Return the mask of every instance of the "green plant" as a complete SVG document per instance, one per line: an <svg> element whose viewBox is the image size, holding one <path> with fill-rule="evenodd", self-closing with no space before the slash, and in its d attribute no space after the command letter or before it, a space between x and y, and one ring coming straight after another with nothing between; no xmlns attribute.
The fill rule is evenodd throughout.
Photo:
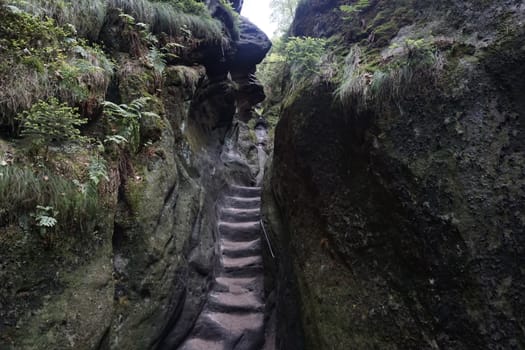
<svg viewBox="0 0 525 350"><path fill-rule="evenodd" d="M58 220L54 217L59 214L53 210L53 207L49 206L45 206L37 205L35 215L34 213L35 224L39 229L40 235L45 238L48 230L54 228L57 224Z"/></svg>
<svg viewBox="0 0 525 350"><path fill-rule="evenodd" d="M420 89L435 83L436 79L444 64L443 57L430 41L422 39L407 39L403 46L403 50L393 57L386 63L376 62L373 65L369 62L375 59L374 55L361 49L358 45L354 45L351 49L345 60L344 70L335 94L343 104L348 106L352 105L358 109L370 108L380 110L388 104L394 102L411 89Z"/></svg>
<svg viewBox="0 0 525 350"><path fill-rule="evenodd" d="M113 9L120 9L124 13L131 15L136 20L134 21L148 24L153 33L165 33L171 36L183 36L184 32L183 27L190 31L193 37L206 41L220 41L222 37L222 26L220 22L212 18L206 7L201 3L197 3L192 0L176 1L172 0L160 1L134 0L108 0L108 8ZM199 13L192 13L195 11L184 12L194 5L194 10Z"/></svg>
<svg viewBox="0 0 525 350"><path fill-rule="evenodd" d="M284 73L286 66L286 60L284 56L280 53L272 50L258 66L256 74L259 81L267 88L273 88L271 89L279 88L281 84L280 83L285 73Z"/></svg>
<svg viewBox="0 0 525 350"><path fill-rule="evenodd" d="M112 143L118 145L124 144L128 143L127 139L123 136L119 135L108 135L110 136L106 136L104 140L104 143Z"/></svg>
<svg viewBox="0 0 525 350"><path fill-rule="evenodd" d="M149 46L153 45L153 41L157 41L156 37L149 31L149 26L146 24L141 22L137 23L134 17L124 12L119 7L119 17L124 27L121 33L125 41L129 43L129 52L136 57L142 57L146 53Z"/></svg>
<svg viewBox="0 0 525 350"><path fill-rule="evenodd" d="M349 20L354 19L354 15L362 11L371 5L369 0L357 0L356 2L350 5L343 5L339 6L340 12L341 10L344 14L345 15L342 19Z"/></svg>
<svg viewBox="0 0 525 350"><path fill-rule="evenodd" d="M319 73L320 64L321 58L325 52L327 44L327 40L322 38L304 37L289 37L284 48L284 54L286 62L289 63L292 81L295 84L303 80Z"/></svg>
<svg viewBox="0 0 525 350"><path fill-rule="evenodd" d="M10 3L29 13L41 19L52 18L61 27L67 25L71 26L71 31L76 34L94 41L98 38L101 29L107 14L108 4L108 0L13 0L9 0Z"/></svg>
<svg viewBox="0 0 525 350"><path fill-rule="evenodd" d="M353 45L345 59L343 75L339 87L334 91L344 105L350 105L357 96L361 96L366 88L366 80L363 78L360 70L362 57L362 49L357 45Z"/></svg>
<svg viewBox="0 0 525 350"><path fill-rule="evenodd" d="M76 39L70 41L66 52L67 58L60 57L63 61L67 61L71 65L76 67L77 71L77 80L79 85L83 85L89 92L90 96L101 96L105 95L113 73L114 67L114 62L109 59L104 52L101 47L96 44L89 45L85 40Z"/></svg>
<svg viewBox="0 0 525 350"><path fill-rule="evenodd" d="M157 88L161 88L162 86L163 75L166 67L166 63L165 54L161 52L157 47L151 47L149 51L147 56L148 62L151 66L153 70L154 74L155 83Z"/></svg>
<svg viewBox="0 0 525 350"><path fill-rule="evenodd" d="M96 188L103 178L107 182L109 179L107 169L107 162L103 158L99 157L93 157L88 167L88 175L91 182L94 186Z"/></svg>
<svg viewBox="0 0 525 350"><path fill-rule="evenodd" d="M59 26L72 25L79 37L85 37L92 41L97 40L108 14L113 10L120 9L128 15L133 17L137 23L141 22L149 25L153 33L159 33L164 32L170 35L178 36L182 34L181 28L185 26L192 32L195 37L209 41L219 41L222 36L222 27L220 22L212 18L204 2L192 0L74 0L10 0L9 2L41 19L50 18L54 19Z"/></svg>
<svg viewBox="0 0 525 350"><path fill-rule="evenodd" d="M176 9L182 12L199 16L210 16L206 6L203 2L192 0L157 0L157 2L161 2L168 3Z"/></svg>
<svg viewBox="0 0 525 350"><path fill-rule="evenodd" d="M41 215L51 217L56 220L55 229L61 232L87 232L99 210L98 195L96 191L82 191L79 185L61 175L57 175L45 168L35 170L29 167L24 167L17 165L8 165L0 168L0 226L18 222L35 215L35 210L38 206L49 207L53 209L36 212ZM53 221L42 217L39 221L41 225L49 224Z"/></svg>
<svg viewBox="0 0 525 350"><path fill-rule="evenodd" d="M79 116L77 108L73 108L64 103L61 104L56 98L51 98L47 101L40 101L33 105L29 111L24 111L16 117L21 122L21 136L31 136L33 142L39 145L44 145L47 153L47 148L51 142L63 142L68 141L85 142L86 138L82 136L78 127L88 122Z"/></svg>
<svg viewBox="0 0 525 350"><path fill-rule="evenodd" d="M134 153L138 152L140 145L140 119L144 116L159 118L157 114L143 110L151 99L147 97L143 97L134 100L129 104L122 104L118 105L110 101L106 101L103 103L104 109L104 113L112 122L116 123L118 130L118 135L125 139L131 150ZM121 138L113 138L113 142Z"/></svg>
<svg viewBox="0 0 525 350"><path fill-rule="evenodd" d="M69 31L60 27L51 19L42 19L24 12L9 10L5 7L0 7L0 15L2 22L0 29L0 47L2 47L2 59L0 63L0 128L9 127L14 134L17 129L16 115L22 111L28 109L39 100L45 100L51 96L55 96L71 105L96 104L105 94L111 78L113 66L100 49L95 46L91 47L84 41L70 37Z"/></svg>

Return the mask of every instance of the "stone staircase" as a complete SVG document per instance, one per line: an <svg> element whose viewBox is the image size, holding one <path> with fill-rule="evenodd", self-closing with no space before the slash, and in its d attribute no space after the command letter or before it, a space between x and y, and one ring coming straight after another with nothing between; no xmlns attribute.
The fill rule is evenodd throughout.
<svg viewBox="0 0 525 350"><path fill-rule="evenodd" d="M264 343L265 334L264 319L263 280L263 264L261 251L260 202L260 188L252 187L232 186L224 200L224 206L221 210L219 225L220 263L216 268L214 282L206 303L191 333L179 350L260 350Z"/></svg>

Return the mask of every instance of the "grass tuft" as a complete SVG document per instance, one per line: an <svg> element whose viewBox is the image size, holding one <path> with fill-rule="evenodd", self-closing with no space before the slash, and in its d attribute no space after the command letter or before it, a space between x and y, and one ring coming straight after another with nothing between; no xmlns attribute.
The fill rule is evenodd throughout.
<svg viewBox="0 0 525 350"><path fill-rule="evenodd" d="M107 0L66 0L62 1L52 0L10 0L9 3L41 19L52 18L61 26L70 24L74 26L79 36L87 38L94 42L98 37L105 20L107 12Z"/></svg>
<svg viewBox="0 0 525 350"><path fill-rule="evenodd" d="M98 39L108 12L112 9L119 9L135 18L139 22L149 24L154 34L162 32L174 36L182 36L189 31L193 37L209 41L219 41L222 36L222 26L220 22L212 18L205 6L199 6L199 11L187 6L177 6L178 2L138 0L66 0L62 1L52 0L11 0L7 2L42 19L47 17L52 18L61 26L70 24L74 26L79 36L94 41ZM190 13L183 11L191 11Z"/></svg>
<svg viewBox="0 0 525 350"><path fill-rule="evenodd" d="M30 220L31 214L35 214L38 206L52 207L57 219L57 229L63 232L85 232L94 220L98 210L98 194L95 188L89 185L76 184L72 181L56 175L45 169L36 171L28 167L13 165L0 167L0 225L6 225L20 222L20 220Z"/></svg>
<svg viewBox="0 0 525 350"><path fill-rule="evenodd" d="M217 42L221 40L222 36L222 26L220 22L212 18L209 14L205 15L199 15L182 12L171 4L166 2L152 2L145 0L108 0L108 7L120 9L125 13L131 15L136 21L149 24L153 33L165 33L171 36L183 36L187 35L212 42Z"/></svg>
<svg viewBox="0 0 525 350"><path fill-rule="evenodd" d="M55 96L72 106L79 105L84 103L93 104L103 101L113 73L113 65L99 48L89 46L82 40L74 39L66 29L58 27L53 19L44 20L24 12L18 12L2 7L0 11L0 15L3 19L3 24L0 28L0 45L3 49L0 64L0 126L12 132L16 130L15 116L22 111L29 109L37 100L44 100Z"/></svg>
<svg viewBox="0 0 525 350"><path fill-rule="evenodd" d="M345 59L343 74L338 87L335 92L336 96L343 105L355 107L359 110L368 109L374 109L380 111L389 104L395 102L411 90L423 88L429 84L435 84L444 65L444 56L430 44L423 41L408 40L406 46L400 55L387 63L368 63L374 56L366 53L357 45L353 46Z"/></svg>

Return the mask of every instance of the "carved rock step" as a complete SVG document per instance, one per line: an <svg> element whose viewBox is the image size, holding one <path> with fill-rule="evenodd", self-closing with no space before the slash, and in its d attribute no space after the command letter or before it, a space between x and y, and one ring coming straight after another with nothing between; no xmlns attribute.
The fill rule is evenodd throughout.
<svg viewBox="0 0 525 350"><path fill-rule="evenodd" d="M208 340L197 338L189 338L178 350L229 350L225 347L225 343L222 341L212 340Z"/></svg>
<svg viewBox="0 0 525 350"><path fill-rule="evenodd" d="M225 207L220 210L220 220L218 224L219 236L219 244L221 255L218 264L215 268L216 278L203 310L199 316L191 333L179 350L256 350L261 348L264 343L264 302L263 298L264 282L260 217L260 200L261 188L237 186L231 186L227 192L231 195L224 198Z"/></svg>
<svg viewBox="0 0 525 350"><path fill-rule="evenodd" d="M223 221L234 222L260 221L260 208L250 209L227 208L223 208L221 211L220 216Z"/></svg>
<svg viewBox="0 0 525 350"><path fill-rule="evenodd" d="M235 294L240 294L253 291L262 291L263 285L263 275L252 277L234 277L222 276L216 277L215 281L216 283L214 289L218 291L224 291L229 292Z"/></svg>
<svg viewBox="0 0 525 350"><path fill-rule="evenodd" d="M228 292L214 292L210 294L208 302L208 309L220 312L233 313L250 312L262 312L264 308L264 304L261 302L261 298L254 292L249 292L241 294L236 294Z"/></svg>
<svg viewBox="0 0 525 350"><path fill-rule="evenodd" d="M224 200L226 207L230 207L240 209L256 209L260 208L260 197L248 197L230 196L226 196Z"/></svg>
<svg viewBox="0 0 525 350"><path fill-rule="evenodd" d="M244 197L260 197L261 193L261 187L249 187L233 185L231 187L230 185L229 193L235 196Z"/></svg>
<svg viewBox="0 0 525 350"><path fill-rule="evenodd" d="M220 221L218 226L221 236L230 240L235 241L249 241L257 239L260 235L260 223L257 221L255 221L236 223Z"/></svg>
<svg viewBox="0 0 525 350"><path fill-rule="evenodd" d="M250 241L234 241L222 238L220 242L221 250L222 255L225 256L234 258L239 257L244 257L257 255L261 255L261 240L260 238Z"/></svg>
<svg viewBox="0 0 525 350"><path fill-rule="evenodd" d="M235 267L224 267L221 273L225 276L230 277L256 277L263 274L264 270L263 269L262 262L261 264L257 264L241 268Z"/></svg>
<svg viewBox="0 0 525 350"><path fill-rule="evenodd" d="M227 343L235 342L241 337L253 338L259 336L264 337L264 313L244 313L240 314L234 313L210 312L205 311L201 314L194 328L194 337L209 340L223 340ZM242 348L248 350L251 348Z"/></svg>
<svg viewBox="0 0 525 350"><path fill-rule="evenodd" d="M232 258L224 256L221 259L222 267L227 271L241 270L253 267L262 267L262 262L263 264L262 258L259 254L255 256L243 257L236 258Z"/></svg>

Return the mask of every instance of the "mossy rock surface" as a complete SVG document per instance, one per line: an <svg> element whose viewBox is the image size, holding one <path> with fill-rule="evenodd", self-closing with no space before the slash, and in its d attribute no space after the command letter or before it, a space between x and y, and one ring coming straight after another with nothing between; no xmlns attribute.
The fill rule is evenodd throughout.
<svg viewBox="0 0 525 350"><path fill-rule="evenodd" d="M430 79L415 74L392 99L370 100L363 107L352 104L342 105L332 97L337 84L322 82L303 86L285 97L276 133L273 165L267 180L275 200L266 211L281 211L283 237L275 239L288 270L280 264L275 276L277 305L285 303L288 294L278 294L289 285L290 270L294 273L306 349L423 349L520 348L523 341L520 331L522 303L518 301L524 285L519 260L512 258L525 247L520 233L523 227L523 142L519 141L523 101L518 91L523 91L522 72L524 31L520 28L503 34L502 28L517 28L525 13L508 1L478 4L474 2L428 4L424 1L377 2L358 16L367 26L339 26L332 16L339 4L307 1L299 8L291 34L326 36L328 26L333 23L344 36L336 41L339 53L358 43L363 49L362 74L384 71L395 64L403 65L410 56L384 56L397 41L412 45L421 38L442 55L443 64ZM284 314L281 319L283 330L288 328Z"/></svg>

